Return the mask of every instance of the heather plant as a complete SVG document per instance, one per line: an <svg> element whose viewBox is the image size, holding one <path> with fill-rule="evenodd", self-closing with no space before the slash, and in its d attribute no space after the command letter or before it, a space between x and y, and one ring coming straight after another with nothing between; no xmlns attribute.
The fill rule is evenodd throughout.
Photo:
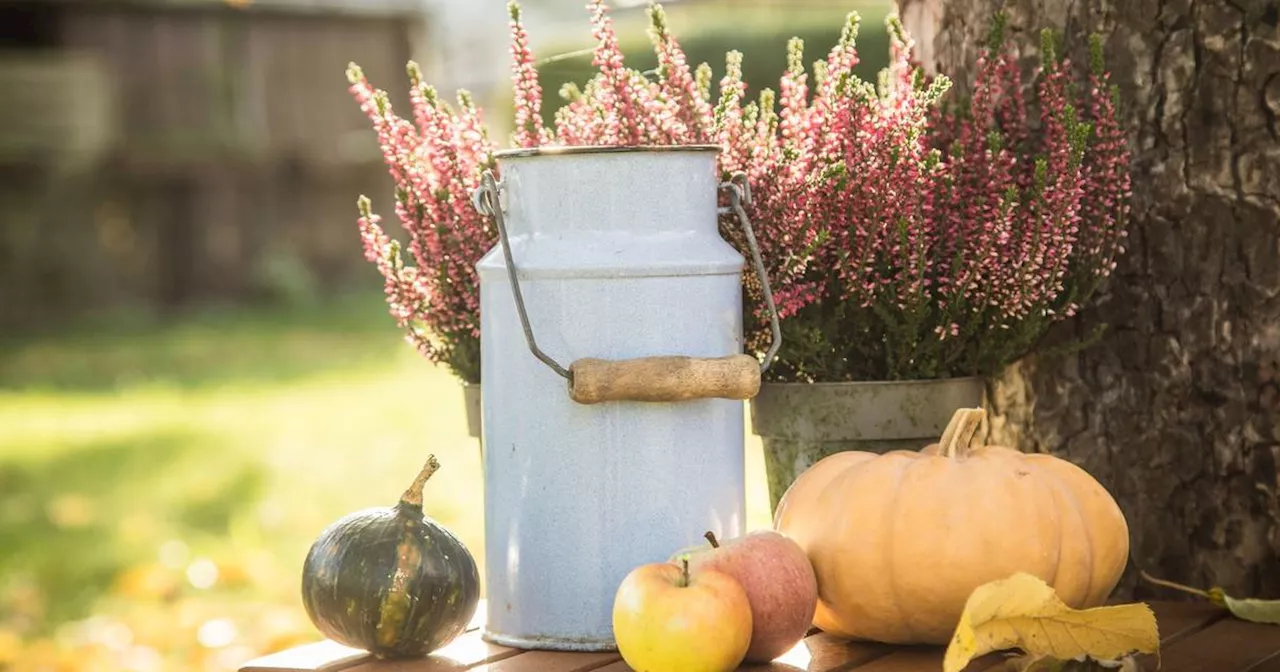
<svg viewBox="0 0 1280 672"><path fill-rule="evenodd" d="M458 377L471 384L480 382L479 305L475 263L497 241L496 228L472 207L471 196L485 170L493 168L495 147L482 122L481 115L467 91L459 91L456 108L443 101L433 87L424 82L417 64L408 63L412 121L395 113L385 91L374 89L355 63L347 69L351 92L373 124L386 163L396 186L396 215L409 238L408 251L411 263L405 263L402 244L385 233L368 197L360 196L358 224L365 256L382 273L389 312L414 348L431 361L447 365Z"/></svg>
<svg viewBox="0 0 1280 672"><path fill-rule="evenodd" d="M1020 71L998 15L979 58L970 96L946 98L947 77L928 78L910 60L911 40L893 16L888 19L893 48L891 64L874 87L848 73L855 59L856 16L852 16L840 44L815 71L815 91L807 106L794 91L804 86L798 45L783 84L782 137L800 137L784 154L781 173L763 166L762 180L798 182L796 189L779 191L783 204L757 203L760 234L799 242L803 248L773 285L788 293L784 346L773 372L779 380L814 381L914 379L989 374L1033 350L1054 323L1074 314L1110 273L1122 246L1128 193L1127 152L1097 40L1086 86L1076 87L1070 61L1059 57L1051 32L1043 34L1041 65L1026 100ZM758 316L751 343L759 343L763 325Z"/></svg>
<svg viewBox="0 0 1280 672"><path fill-rule="evenodd" d="M1054 322L1073 315L1107 277L1121 248L1128 190L1127 151L1096 39L1089 78L1078 88L1069 61L1060 58L1050 33L1042 42L1042 64L1026 97L1013 49L1004 36L1004 15L997 15L968 96L947 95L951 83L946 76L927 77L911 59L912 42L895 15L887 18L892 51L889 65L874 84L856 77L858 13L850 13L838 44L806 73L802 41L789 43L789 67L778 86L746 101L740 53L729 52L714 104L706 63L691 71L659 5L650 6L650 33L659 65L652 78L625 66L602 1L589 2L596 45L593 62L600 71L583 89L565 87L554 131L541 135L554 145L719 143L721 179L744 172L754 199L749 207L784 328L784 345L770 374L776 380L815 381L911 379L990 374L1033 349ZM747 349L759 354L768 344L768 318L757 279L746 270ZM732 215L721 220L721 232L746 255L745 242Z"/></svg>
<svg viewBox="0 0 1280 672"><path fill-rule="evenodd" d="M1076 313L1110 274L1123 242L1129 190L1126 146L1096 39L1088 75L1082 84L1047 32L1032 87L1023 87L1022 75L998 15L966 96L956 95L947 76L928 77L911 59L912 42L895 15L886 18L892 45L890 63L873 84L855 76L859 15L850 12L838 43L807 70L801 40L788 44L788 69L777 85L748 101L739 52L729 52L714 101L710 66L690 67L660 5L649 6L650 35L659 67L649 74L626 66L603 0L588 0L597 74L582 86L564 86L552 129L542 125L543 94L517 3L510 2L515 146L717 144L720 179L745 173L752 198L748 206L783 325L784 343L769 376L781 381L895 380L990 374L1035 348L1052 324ZM352 89L373 121L398 188L397 213L409 233L416 268L405 265L362 199L361 227L368 257L383 271L390 310L424 355L471 372L478 347L474 263L495 242L489 225L469 207L468 195L484 169L494 169L490 144L465 93L458 113L444 105L410 65L415 124L396 118L385 98L354 71ZM748 267L744 276L746 349L759 355L768 344L768 319L758 279ZM748 254L737 220L727 214L720 223L725 238Z"/></svg>

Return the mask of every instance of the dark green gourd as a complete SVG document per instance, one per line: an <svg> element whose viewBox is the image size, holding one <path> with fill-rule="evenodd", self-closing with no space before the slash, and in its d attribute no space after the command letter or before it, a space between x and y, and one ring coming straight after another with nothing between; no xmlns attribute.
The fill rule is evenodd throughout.
<svg viewBox="0 0 1280 672"><path fill-rule="evenodd" d="M325 529L311 547L304 563L302 579L302 602L313 624L329 639L386 658L424 656L450 642L465 630L477 607L479 598L479 577L476 562L464 544L448 530L424 514L422 506L423 485L440 466L433 454L424 468L395 506L371 508L346 515Z"/></svg>

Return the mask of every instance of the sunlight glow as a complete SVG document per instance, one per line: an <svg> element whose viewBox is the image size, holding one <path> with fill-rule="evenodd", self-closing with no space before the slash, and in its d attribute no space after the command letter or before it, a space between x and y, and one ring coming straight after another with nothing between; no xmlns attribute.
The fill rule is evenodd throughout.
<svg viewBox="0 0 1280 672"><path fill-rule="evenodd" d="M812 655L805 641L803 639L791 649L777 658L773 661L775 665L784 665L793 666L802 670L809 669L809 665L811 661Z"/></svg>

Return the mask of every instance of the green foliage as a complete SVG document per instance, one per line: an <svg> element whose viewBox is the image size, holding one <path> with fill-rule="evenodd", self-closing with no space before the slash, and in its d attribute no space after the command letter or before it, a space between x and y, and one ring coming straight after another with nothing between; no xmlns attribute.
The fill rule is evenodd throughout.
<svg viewBox="0 0 1280 672"><path fill-rule="evenodd" d="M321 513L290 533L294 544L311 532L311 527L347 507L395 497L406 484L396 468L360 486L366 493L347 492L332 469L347 470L358 460L361 434L373 443L402 432L432 435L444 430L444 444L456 475L466 474L472 457L468 439L458 436L462 421L443 399L456 390L456 382L419 359L386 320L380 295L365 295L300 309L208 311L176 322L93 324L69 333L7 342L0 350L0 533L8 552L0 556L0 575L29 572L66 575L66 581L44 581L58 606L66 590L90 596L109 587L110 581L76 581L85 571L80 565L114 568L155 551L115 543L130 535L119 523L137 515L153 521L158 532L221 543L234 518L257 507L265 497L304 495L317 501ZM74 496L93 503L87 516L40 512L61 498ZM385 458L411 467L422 459L419 446L402 440ZM94 536L93 553L64 553L81 532ZM74 604L52 608L60 616L82 616ZM343 422L366 414L365 423L342 427ZM368 477L371 470L356 466L352 478ZM382 393L368 393L374 381L382 385ZM437 404L420 403L436 394Z"/></svg>
<svg viewBox="0 0 1280 672"><path fill-rule="evenodd" d="M1090 63L1090 71L1096 76L1101 76L1105 70L1105 62L1102 36L1096 33L1091 33L1089 37Z"/></svg>
<svg viewBox="0 0 1280 672"><path fill-rule="evenodd" d="M386 315L382 293L373 291L305 307L209 309L167 322L113 315L62 333L0 339L0 549L0 671L135 672L140 651L158 657L160 669L232 672L248 658L320 638L300 607L297 591L302 561L312 540L334 519L360 508L393 504L430 452L438 455L443 473L425 491L425 509L460 537L483 564L483 525L478 445L466 432L461 389L449 369L421 359ZM753 525L768 525L767 499L755 496L748 503ZM757 444L747 477L764 482ZM231 639L208 645L208 634L221 630ZM124 632L131 646L113 646Z"/></svg>
<svg viewBox="0 0 1280 672"><path fill-rule="evenodd" d="M1046 71L1052 71L1060 64L1061 54L1061 37L1053 28L1043 28L1040 33L1041 51L1042 65Z"/></svg>
<svg viewBox="0 0 1280 672"><path fill-rule="evenodd" d="M394 504L429 451L438 455L447 477L432 481L425 507L482 556L477 442L466 435L461 392L454 376L418 356L388 319L381 293L366 293L316 305L285 308L209 310L171 322L119 321L88 323L70 332L0 342L0 549L0 669L132 670L123 650L69 640L65 633L105 627L130 630L133 644L157 651L166 668L232 672L244 657L319 638L297 603L298 570L310 542L331 520L362 507ZM201 625L222 619L234 623L234 640L209 648L198 642ZM24 644L15 654L5 643L15 637Z"/></svg>
<svg viewBox="0 0 1280 672"><path fill-rule="evenodd" d="M1005 38L1005 30L1007 25L1008 15L1006 11L998 11L993 17L991 26L988 32L987 43L988 48L994 52L999 51L1003 46Z"/></svg>

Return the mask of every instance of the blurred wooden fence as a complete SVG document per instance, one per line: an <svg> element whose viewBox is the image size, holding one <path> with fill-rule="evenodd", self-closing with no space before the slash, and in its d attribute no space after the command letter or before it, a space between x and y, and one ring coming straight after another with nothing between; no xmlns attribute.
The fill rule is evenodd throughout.
<svg viewBox="0 0 1280 672"><path fill-rule="evenodd" d="M121 304L174 309L197 300L239 300L298 292L324 291L373 278L361 255L355 224L357 195L367 192L385 214L392 215L392 188L369 123L347 91L344 68L352 59L392 95L394 105L407 106L404 69L423 18L408 0L351 0L351 6L308 7L305 0L240 7L202 0L138 2L0 2L0 208L0 328L32 327L54 319Z"/></svg>

